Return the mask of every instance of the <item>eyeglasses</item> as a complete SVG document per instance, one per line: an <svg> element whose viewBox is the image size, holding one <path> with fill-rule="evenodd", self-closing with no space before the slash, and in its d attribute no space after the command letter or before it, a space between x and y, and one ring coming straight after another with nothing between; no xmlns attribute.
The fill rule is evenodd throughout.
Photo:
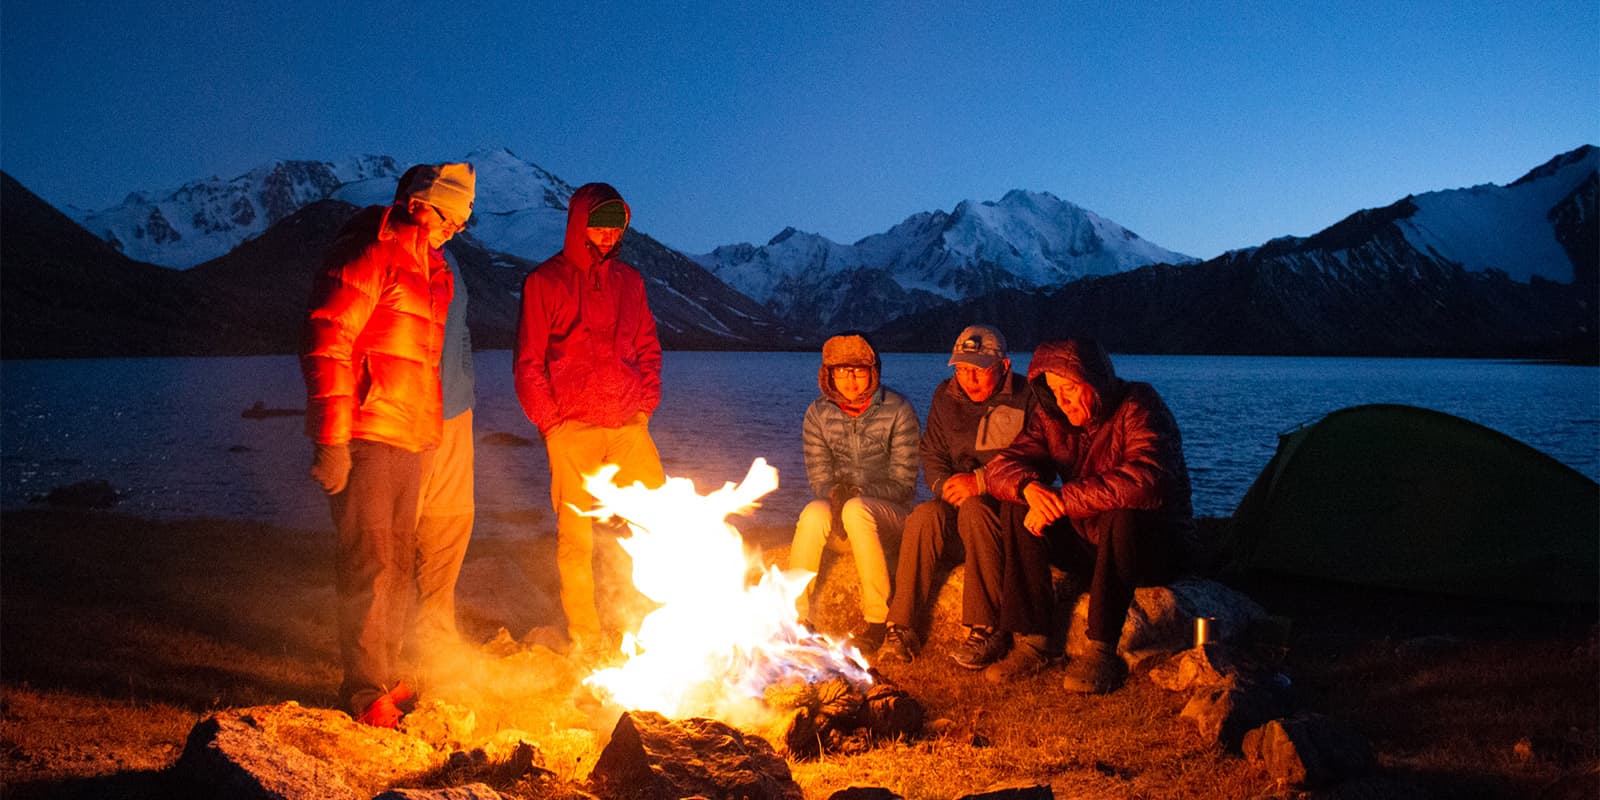
<svg viewBox="0 0 1600 800"><path fill-rule="evenodd" d="M863 380L871 377L871 369L867 367L845 366L837 366L830 369L831 375L836 379L847 377L852 377Z"/></svg>
<svg viewBox="0 0 1600 800"><path fill-rule="evenodd" d="M442 223L441 228L442 232L453 235L460 232L465 228L466 222L455 222L446 217L437 207L429 205L429 207L438 217Z"/></svg>

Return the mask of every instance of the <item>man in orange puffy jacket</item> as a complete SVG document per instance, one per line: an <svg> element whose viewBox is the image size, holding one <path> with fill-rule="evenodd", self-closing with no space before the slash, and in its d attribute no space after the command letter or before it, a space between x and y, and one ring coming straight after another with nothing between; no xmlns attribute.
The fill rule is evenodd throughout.
<svg viewBox="0 0 1600 800"><path fill-rule="evenodd" d="M394 728L412 691L399 679L399 657L409 605L415 592L418 504L424 455L441 443L442 401L439 369L446 317L455 282L440 248L465 226L474 205L475 173L470 163L415 166L401 177L392 206L372 206L357 213L339 233L314 284L301 362L308 393L307 430L316 447L311 474L329 495L337 534L336 573L339 635L344 674L340 698L361 722Z"/></svg>
<svg viewBox="0 0 1600 800"><path fill-rule="evenodd" d="M632 212L616 190L605 183L589 183L576 190L570 200L563 249L537 267L525 280L513 361L515 388L524 412L544 437L549 458L552 500L557 517L557 557L562 603L575 655L592 661L612 650L610 639L603 634L595 599L592 520L579 512L593 508L594 499L583 486L583 477L610 463L621 468L613 482L625 486L639 481L654 489L665 481L658 454L647 427L660 399L661 349L641 274L617 257Z"/></svg>

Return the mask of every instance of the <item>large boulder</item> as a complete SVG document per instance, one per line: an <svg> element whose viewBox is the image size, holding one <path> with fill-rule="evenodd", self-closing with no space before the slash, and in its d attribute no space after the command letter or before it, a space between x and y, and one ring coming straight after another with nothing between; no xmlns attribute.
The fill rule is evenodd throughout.
<svg viewBox="0 0 1600 800"><path fill-rule="evenodd" d="M1212 641L1234 642L1243 640L1252 623L1267 619L1267 612L1251 598L1213 580L1185 576L1167 585L1137 589L1117 649L1131 665L1137 665L1150 657L1178 652L1194 645L1195 618L1208 618ZM851 553L826 551L813 588L810 621L821 632L842 637L860 625L860 583ZM961 623L964 565L956 565L936 577L936 599L916 626L924 641L935 647L954 648L966 635ZM1063 642L1068 656L1081 654L1087 647L1086 629L1088 608L1087 579L1052 569L1057 602L1055 611L1057 642ZM788 548L766 551L766 563L787 568Z"/></svg>
<svg viewBox="0 0 1600 800"><path fill-rule="evenodd" d="M442 766L447 755L419 739L397 731L363 725L336 710L305 708L292 701L284 704L218 711L194 725L175 769L177 779L192 790L189 796L255 800L283 800L307 797L359 800Z"/></svg>
<svg viewBox="0 0 1600 800"><path fill-rule="evenodd" d="M716 800L802 800L802 790L793 780L786 763L766 740L711 719L697 718L674 721L654 712L633 711L622 714L608 744L596 761L589 780L594 793L607 800L671 800L693 796Z"/></svg>

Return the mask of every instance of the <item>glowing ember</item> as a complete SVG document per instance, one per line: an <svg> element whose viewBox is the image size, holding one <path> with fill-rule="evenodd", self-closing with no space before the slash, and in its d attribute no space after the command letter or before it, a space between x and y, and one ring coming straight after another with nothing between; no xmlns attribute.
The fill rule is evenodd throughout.
<svg viewBox="0 0 1600 800"><path fill-rule="evenodd" d="M689 479L669 478L660 489L614 486L615 466L607 466L585 479L585 487L599 502L591 517L625 519L632 535L620 542L633 559L635 588L661 605L643 620L637 633L623 637L624 665L595 672L584 682L607 698L630 709L655 711L669 717L711 716L737 723L764 720L768 713L761 699L774 684L844 678L861 685L871 684L866 664L854 647L837 643L798 624L795 602L815 573L762 568L759 553L746 551L739 531L725 521L728 515L753 509L761 497L777 488L777 470L757 458L743 482L700 496Z"/></svg>

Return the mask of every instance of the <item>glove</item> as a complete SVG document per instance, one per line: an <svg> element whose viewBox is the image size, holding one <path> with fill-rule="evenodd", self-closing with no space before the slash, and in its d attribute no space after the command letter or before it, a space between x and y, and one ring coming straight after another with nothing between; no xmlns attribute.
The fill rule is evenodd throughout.
<svg viewBox="0 0 1600 800"><path fill-rule="evenodd" d="M847 500L860 494L857 488L847 483L841 481L834 484L830 489L829 498L832 521L831 535L844 540L847 536L842 521L842 507Z"/></svg>
<svg viewBox="0 0 1600 800"><path fill-rule="evenodd" d="M347 486L352 464L347 444L332 445L316 444L314 460L310 470L311 477L318 482L327 494L332 495L342 492Z"/></svg>

